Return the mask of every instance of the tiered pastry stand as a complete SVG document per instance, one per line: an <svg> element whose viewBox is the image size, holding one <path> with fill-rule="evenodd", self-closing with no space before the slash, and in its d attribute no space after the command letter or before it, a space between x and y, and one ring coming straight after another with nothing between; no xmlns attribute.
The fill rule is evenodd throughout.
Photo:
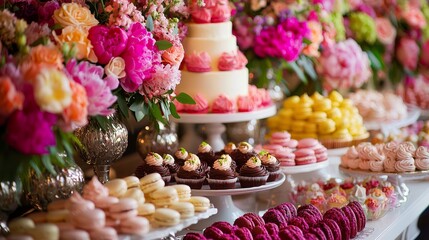
<svg viewBox="0 0 429 240"><path fill-rule="evenodd" d="M419 180L424 179L429 177L429 171L418 171L412 172L396 173L378 172L374 172L345 168L339 165L339 169L343 174L354 177L366 177L371 176L386 177L387 181L391 182L395 189L398 193L399 202L402 203L406 202L409 193L409 189L404 181L413 180Z"/></svg>
<svg viewBox="0 0 429 240"><path fill-rule="evenodd" d="M207 113L209 114L194 114L180 113L180 119L173 119L173 121L184 124L185 125L183 138L180 141L180 145L189 151L195 152L201 142L201 139L195 131L192 124L204 124L203 128L207 134L206 142L211 145L214 151L222 150L225 144L222 138L222 134L225 132L226 128L222 123L228 123L249 121L255 119L263 119L275 115L277 106L273 105L268 107L263 108L250 112L243 112L219 114Z"/></svg>
<svg viewBox="0 0 429 240"><path fill-rule="evenodd" d="M197 190L192 188L192 196L204 196L208 197L213 205L218 208L218 213L207 220L201 220L196 224L190 227L190 229L200 231L209 226L214 222L219 221L224 221L228 222L232 224L236 218L244 214L242 210L236 207L232 199L231 195L240 195L259 192L264 191L275 188L283 184L286 178L284 174L281 174L281 178L273 182L268 182L264 185L255 187L247 188L241 188L239 183L237 181L235 189L211 190L208 185L204 185L202 189Z"/></svg>

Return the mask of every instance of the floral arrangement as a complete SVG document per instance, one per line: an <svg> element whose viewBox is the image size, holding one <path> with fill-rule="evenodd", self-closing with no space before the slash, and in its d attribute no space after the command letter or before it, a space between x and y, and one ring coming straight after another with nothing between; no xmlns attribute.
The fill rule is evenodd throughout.
<svg viewBox="0 0 429 240"><path fill-rule="evenodd" d="M187 17L188 11L183 1L163 1L159 0L137 1L119 0L101 1L38 1L34 0L24 1L15 0L4 2L0 15L0 53L0 93L5 98L0 99L0 137L3 143L0 149L1 179L12 179L27 169L32 168L38 173L47 170L53 172L53 165L63 166L67 163L58 156L58 152L66 152L70 158L73 153L73 145L79 144L72 133L73 129L86 125L89 117L94 118L102 125L113 112L117 109L126 117L130 109L138 121L147 116L153 121L167 123L169 115L179 118L173 102L192 103L192 99L183 92L177 95L173 93L175 86L181 81L179 67L184 55L180 40L187 31L181 20Z"/></svg>
<svg viewBox="0 0 429 240"><path fill-rule="evenodd" d="M245 51L249 61L248 66L259 84L267 84L267 72L274 70L273 78L278 81L289 78L291 68L305 86L307 91L339 89L351 90L369 85L377 89L389 83L395 87L400 82L411 84L419 75L429 76L427 69L429 63L427 55L423 53L429 49L429 28L427 23L429 19L429 9L427 1L422 0L410 1L403 0L393 1L387 1L345 0L341 1L323 0L295 1L263 0L249 0L245 1L234 1L237 12L234 21L234 30L240 47ZM308 77L315 81L307 81ZM281 27L289 24L287 28Z"/></svg>

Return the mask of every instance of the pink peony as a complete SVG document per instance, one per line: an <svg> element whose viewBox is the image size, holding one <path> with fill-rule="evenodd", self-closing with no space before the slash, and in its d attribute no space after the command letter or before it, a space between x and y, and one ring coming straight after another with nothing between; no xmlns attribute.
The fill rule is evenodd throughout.
<svg viewBox="0 0 429 240"><path fill-rule="evenodd" d="M198 7L191 10L191 15L194 22L199 23L210 23L211 17L211 12L209 9L201 7Z"/></svg>
<svg viewBox="0 0 429 240"><path fill-rule="evenodd" d="M211 22L213 23L217 23L224 22L229 20L231 16L231 10L228 4L222 5L219 4L213 8L212 9L212 13Z"/></svg>
<svg viewBox="0 0 429 240"><path fill-rule="evenodd" d="M427 41L423 43L421 52L426 54L421 54L420 58L420 62L423 66L428 67L429 67L429 54L426 53L429 53L429 40L425 40Z"/></svg>
<svg viewBox="0 0 429 240"><path fill-rule="evenodd" d="M142 85L140 89L140 94L148 96L150 99L154 96L159 96L164 94L170 90L174 90L176 86L180 83L181 75L180 70L176 67L169 65L157 65L155 68L155 72L153 73L152 78L146 80Z"/></svg>
<svg viewBox="0 0 429 240"><path fill-rule="evenodd" d="M107 116L115 111L108 108L118 99L110 91L118 87L118 81L115 77L109 76L103 79L104 70L102 67L94 65L88 62L80 62L79 65L76 61L72 60L67 63L66 68L69 75L73 80L82 85L85 89L87 94L88 100L88 115L92 116L101 115Z"/></svg>
<svg viewBox="0 0 429 240"><path fill-rule="evenodd" d="M317 70L324 79L324 88L329 91L333 89L347 89L352 87L357 88L367 81L368 81L371 76L371 72L369 59L367 55L353 39L349 39L342 42L326 46L322 54L318 59L320 63Z"/></svg>
<svg viewBox="0 0 429 240"><path fill-rule="evenodd" d="M126 48L127 40L128 36L124 30L118 27L109 27L102 25L98 25L93 27L89 30L88 37L93 47L93 50L98 59L99 64L107 64L114 57L120 56Z"/></svg>
<svg viewBox="0 0 429 240"><path fill-rule="evenodd" d="M407 37L402 37L404 38L401 38L397 47L397 49L396 56L399 62L406 68L410 70L412 70L416 69L418 61L419 50L420 50L418 45L415 40L412 39Z"/></svg>
<svg viewBox="0 0 429 240"><path fill-rule="evenodd" d="M151 78L156 65L160 64L161 58L160 53L155 45L155 40L150 32L149 33L141 23L133 23L128 31L128 40L126 50L120 55L124 60L126 65L125 67L126 77L121 80L121 85L126 92L135 92L144 81Z"/></svg>
<svg viewBox="0 0 429 240"><path fill-rule="evenodd" d="M375 23L376 23L376 27L377 37L380 42L387 45L391 44L394 42L396 35L396 30L388 18L376 18Z"/></svg>

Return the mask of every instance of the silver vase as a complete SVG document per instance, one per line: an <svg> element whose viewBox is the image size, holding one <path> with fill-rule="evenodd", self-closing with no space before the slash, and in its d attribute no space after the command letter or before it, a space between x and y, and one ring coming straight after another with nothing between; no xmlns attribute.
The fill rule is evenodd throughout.
<svg viewBox="0 0 429 240"><path fill-rule="evenodd" d="M13 181L7 181L3 182L0 182L0 236L5 235L9 233L9 230L7 226L8 215L16 209L18 205L18 199L19 199L22 192L19 190L22 189L18 187L17 182Z"/></svg>
<svg viewBox="0 0 429 240"><path fill-rule="evenodd" d="M113 162L121 157L125 151L128 145L128 132L125 124L120 121L116 113L107 116L108 121L104 129L100 127L97 121L92 118L87 125L74 131L75 136L80 140L82 147L76 147L77 151L82 159L88 164L93 166L96 175L101 183L105 183L109 180L110 166Z"/></svg>
<svg viewBox="0 0 429 240"><path fill-rule="evenodd" d="M137 144L136 148L141 157L144 158L150 152L155 152L161 154L173 154L178 148L178 135L176 131L176 127L175 123L171 123L167 126L165 126L161 123L159 123L159 129L156 128L154 123L150 123L141 129L137 137Z"/></svg>
<svg viewBox="0 0 429 240"><path fill-rule="evenodd" d="M24 187L25 204L32 206L36 209L41 210L46 210L49 203L58 199L68 199L75 191L82 193L83 188L85 181L83 171L76 163L72 162L63 168L54 165L55 175L46 171L38 176L34 170L30 170L27 180Z"/></svg>

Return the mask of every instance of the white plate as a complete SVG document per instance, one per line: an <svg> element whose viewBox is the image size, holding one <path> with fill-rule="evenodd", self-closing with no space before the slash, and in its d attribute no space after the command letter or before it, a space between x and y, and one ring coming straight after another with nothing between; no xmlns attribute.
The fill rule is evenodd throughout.
<svg viewBox="0 0 429 240"><path fill-rule="evenodd" d="M286 174L294 174L310 172L324 168L328 166L329 164L329 160L325 160L325 161L317 163L311 164L302 165L294 166L285 166L281 167L282 172Z"/></svg>
<svg viewBox="0 0 429 240"><path fill-rule="evenodd" d="M345 168L341 166L339 166L339 170L344 173L353 176L381 176L396 177L400 177L404 180L412 180L423 179L427 177L429 177L429 170L423 171L406 172L402 173L397 173L379 172L375 172Z"/></svg>
<svg viewBox="0 0 429 240"><path fill-rule="evenodd" d="M238 195L263 191L275 188L281 185L285 180L285 175L281 174L279 179L273 182L268 182L264 185L248 188L241 188L239 182L236 183L236 188L234 189L222 189L216 190L210 189L208 185L204 185L202 189L192 189L192 196L211 196L232 195Z"/></svg>
<svg viewBox="0 0 429 240"><path fill-rule="evenodd" d="M365 121L364 124L367 130L383 130L389 132L390 130L397 129L408 126L416 122L421 114L421 110L417 107L412 105L407 105L407 115L406 117L402 119L385 122L381 121Z"/></svg>

